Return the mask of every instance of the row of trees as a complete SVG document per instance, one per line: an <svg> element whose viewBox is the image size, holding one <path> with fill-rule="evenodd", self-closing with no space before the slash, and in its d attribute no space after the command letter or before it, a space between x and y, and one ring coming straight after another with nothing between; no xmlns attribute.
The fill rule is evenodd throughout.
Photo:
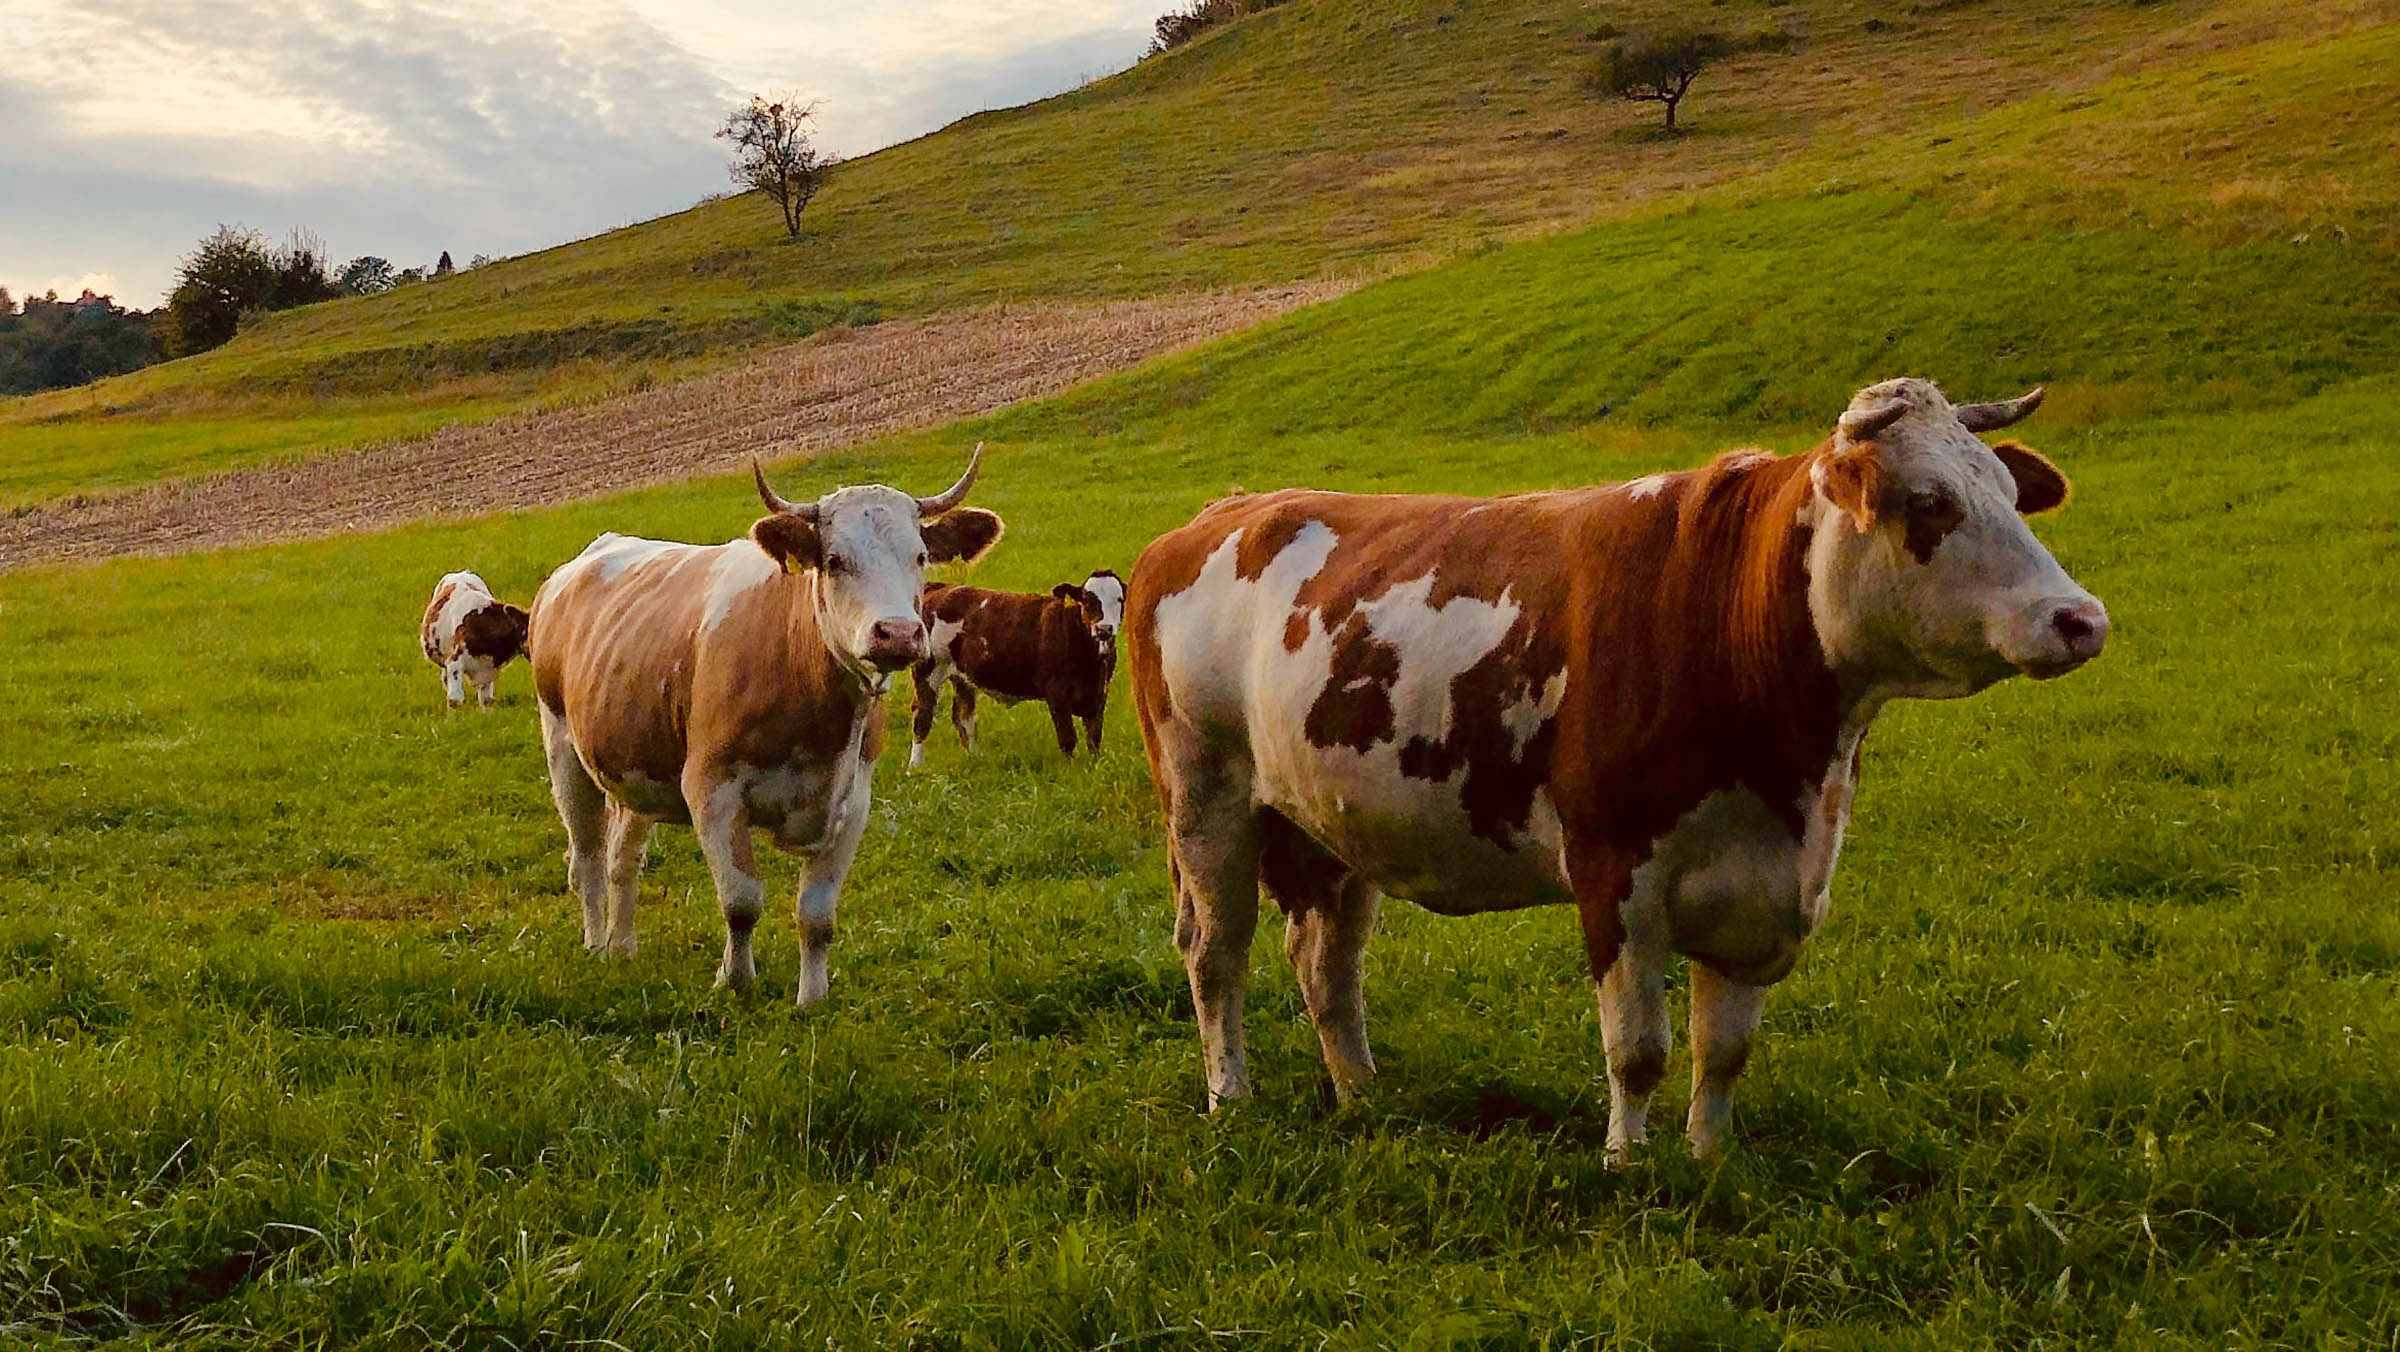
<svg viewBox="0 0 2400 1352"><path fill-rule="evenodd" d="M163 335L168 355L181 356L208 350L225 342L255 316L346 296L375 294L403 285L449 277L456 269L447 250L432 267L397 269L385 258L366 254L334 267L321 241L306 231L294 230L278 245L249 227L221 225L178 264L177 282L166 303ZM469 266L482 266L491 260L479 255Z"/></svg>
<svg viewBox="0 0 2400 1352"><path fill-rule="evenodd" d="M159 360L162 348L158 335L160 312L129 311L87 289L76 299L62 300L53 292L18 303L5 288L0 288L0 394L20 394L75 385L134 370Z"/></svg>

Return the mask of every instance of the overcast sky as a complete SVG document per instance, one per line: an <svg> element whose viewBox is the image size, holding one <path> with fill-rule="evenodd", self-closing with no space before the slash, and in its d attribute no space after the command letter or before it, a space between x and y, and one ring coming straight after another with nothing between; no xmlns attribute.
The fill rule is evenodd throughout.
<svg viewBox="0 0 2400 1352"><path fill-rule="evenodd" d="M314 230L337 260L371 252L403 265L523 252L676 210L726 186L724 149L709 136L724 108L747 92L791 88L822 100L820 142L848 156L913 137L972 111L1040 98L1135 61L1165 0L608 0L0 0L0 283L19 295L93 287L143 309L163 298L177 257L221 222L249 224L279 238L292 225Z"/></svg>

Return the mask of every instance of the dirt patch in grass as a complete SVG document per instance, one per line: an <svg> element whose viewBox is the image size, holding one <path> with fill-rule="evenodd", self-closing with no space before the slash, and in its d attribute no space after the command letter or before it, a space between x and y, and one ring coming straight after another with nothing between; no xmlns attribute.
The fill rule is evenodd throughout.
<svg viewBox="0 0 2400 1352"><path fill-rule="evenodd" d="M317 537L429 519L539 506L805 452L820 452L907 429L952 421L1048 394L1341 293L1349 284L1329 283L1083 306L1019 305L823 332L721 373L593 404L445 428L428 436L329 458L156 484L119 495L43 504L0 521L0 568L126 555L168 555L278 540Z"/></svg>

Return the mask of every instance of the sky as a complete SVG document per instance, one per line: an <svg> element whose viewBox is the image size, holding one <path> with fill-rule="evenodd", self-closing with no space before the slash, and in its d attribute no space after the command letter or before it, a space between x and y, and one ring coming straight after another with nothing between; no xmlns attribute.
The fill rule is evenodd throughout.
<svg viewBox="0 0 2400 1352"><path fill-rule="evenodd" d="M294 226L315 233L335 260L372 253L404 266L525 252L678 210L728 186L724 148L710 136L727 109L753 92L795 92L820 101L818 143L848 157L919 135L973 111L1035 100L1134 62L1166 0L508 0L0 0L9 59L0 63L0 284L16 296L94 289L140 309L161 301L178 258L221 223L248 225L279 241Z"/></svg>

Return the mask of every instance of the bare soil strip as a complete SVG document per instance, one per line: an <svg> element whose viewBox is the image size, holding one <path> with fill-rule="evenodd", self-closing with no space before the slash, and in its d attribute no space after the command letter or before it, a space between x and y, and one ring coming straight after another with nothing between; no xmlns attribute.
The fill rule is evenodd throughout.
<svg viewBox="0 0 2400 1352"><path fill-rule="evenodd" d="M0 571L38 563L134 555L158 556L388 527L415 521L546 505L807 452L821 452L906 429L945 423L1048 394L1338 294L1349 284L1327 283L1246 292L1183 296L1089 306L1015 305L822 333L718 374L602 402L445 428L429 436L316 460L160 483L101 498L41 505L0 523Z"/></svg>

